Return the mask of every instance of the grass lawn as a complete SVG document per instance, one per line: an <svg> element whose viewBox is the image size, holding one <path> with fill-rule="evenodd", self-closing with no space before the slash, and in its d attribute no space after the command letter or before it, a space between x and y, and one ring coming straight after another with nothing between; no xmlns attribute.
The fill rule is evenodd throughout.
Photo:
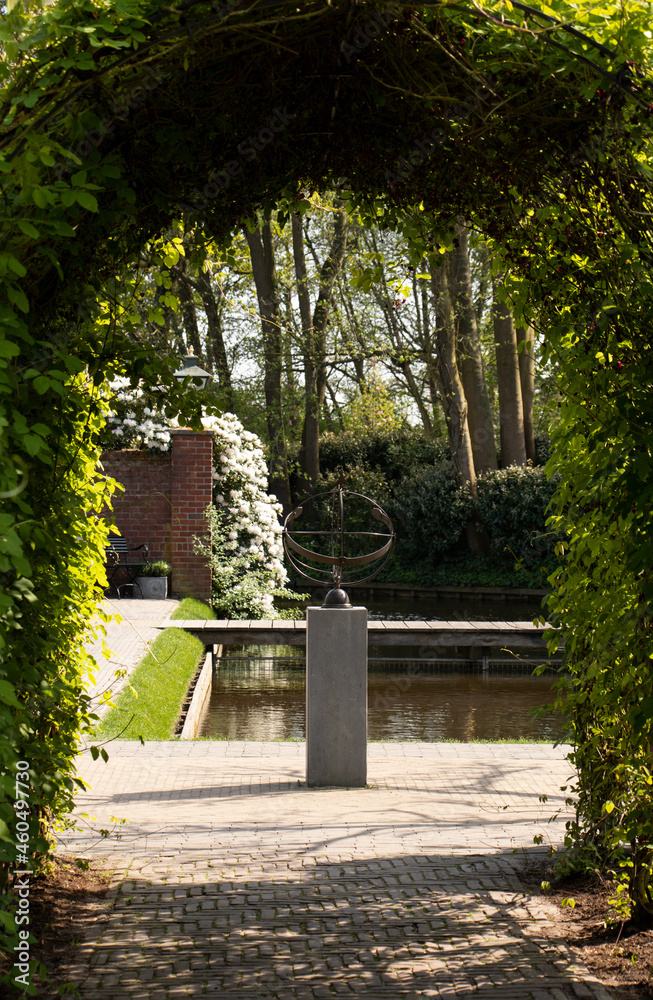
<svg viewBox="0 0 653 1000"><path fill-rule="evenodd" d="M97 728L95 738L102 741L116 738L133 739L165 740L171 738L189 684L204 653L204 647L201 641L180 629L165 629L152 644L148 652L129 678L129 687L125 687L115 700L115 707L110 710ZM198 601L186 598L171 617L183 620L215 618L213 611Z"/></svg>
<svg viewBox="0 0 653 1000"><path fill-rule="evenodd" d="M178 620L204 620L215 619L216 615L212 608L209 607L198 600L190 598L187 598L182 601L177 609L171 614L171 619Z"/></svg>

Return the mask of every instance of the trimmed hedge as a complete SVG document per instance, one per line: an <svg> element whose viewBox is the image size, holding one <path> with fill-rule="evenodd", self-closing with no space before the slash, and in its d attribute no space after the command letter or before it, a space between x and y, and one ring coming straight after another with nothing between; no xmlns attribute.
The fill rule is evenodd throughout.
<svg viewBox="0 0 653 1000"><path fill-rule="evenodd" d="M418 468L396 486L393 494L390 510L398 536L397 548L403 564L433 562L444 553L456 547L463 540L465 525L475 514L474 501L468 491L459 487L456 483L451 463Z"/></svg>
<svg viewBox="0 0 653 1000"><path fill-rule="evenodd" d="M320 467L323 480L335 479L341 470L348 476L353 469L363 469L381 473L388 485L398 482L405 476L407 471L422 466L431 466L448 460L450 456L446 443L427 438L421 430L407 428L393 431L372 431L364 436L350 431L339 433L323 433L320 439ZM289 453L291 465L296 464L299 446L295 445ZM295 500L302 499L297 495L296 480L292 483Z"/></svg>
<svg viewBox="0 0 653 1000"><path fill-rule="evenodd" d="M488 473L477 479L477 498L473 498L466 487L458 486L447 446L441 441L428 440L421 431L404 429L388 432L325 434L321 440L321 476L314 492L319 493L330 490L342 472L346 489L369 496L389 512L398 534L395 555L383 573L384 581L418 580L425 585L460 582L459 564L465 560L465 583L481 583L473 578L475 565L487 585L546 587L546 578L557 564L554 548L560 537L546 528L547 510L558 481L548 479L542 465L515 466ZM483 558L469 553L464 529L471 520L487 538L487 553ZM323 497L316 508L305 506L302 528L328 523L329 499ZM349 530L370 530L368 509L356 506L352 499L347 506ZM544 459L548 452L548 438L538 438L538 458Z"/></svg>
<svg viewBox="0 0 653 1000"><path fill-rule="evenodd" d="M530 466L514 467L485 474L477 480L477 499L472 498L467 488L456 485L452 465L418 469L397 486L393 494L390 511L396 522L402 564L422 563L462 547L464 552L464 532L466 523L471 520L487 535L490 552L499 559L524 562L528 568L552 556L557 535L546 530L546 510L555 489L555 483L548 480L543 468Z"/></svg>

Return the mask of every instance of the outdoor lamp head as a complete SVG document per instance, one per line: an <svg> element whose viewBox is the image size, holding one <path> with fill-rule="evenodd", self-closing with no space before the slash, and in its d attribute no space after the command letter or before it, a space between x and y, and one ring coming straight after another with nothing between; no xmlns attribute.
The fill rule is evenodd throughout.
<svg viewBox="0 0 653 1000"><path fill-rule="evenodd" d="M197 365L197 358L190 354L185 357L183 367L174 373L174 377L182 386L186 384L187 380L194 385L198 380L201 384L197 388L204 389L209 385L212 376Z"/></svg>

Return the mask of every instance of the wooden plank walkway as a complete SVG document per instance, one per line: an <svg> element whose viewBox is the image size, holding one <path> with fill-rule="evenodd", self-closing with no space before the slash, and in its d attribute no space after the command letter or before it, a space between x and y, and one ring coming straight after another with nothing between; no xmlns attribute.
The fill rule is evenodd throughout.
<svg viewBox="0 0 653 1000"><path fill-rule="evenodd" d="M430 622L412 621L369 621L368 626L368 644L376 646L429 646L524 647L547 648L542 634L550 625L536 626L530 621L509 622L505 621L434 621ZM306 622L281 620L177 620L160 624L159 628L174 627L181 628L200 638L207 648L216 645L246 644L257 645L306 645Z"/></svg>

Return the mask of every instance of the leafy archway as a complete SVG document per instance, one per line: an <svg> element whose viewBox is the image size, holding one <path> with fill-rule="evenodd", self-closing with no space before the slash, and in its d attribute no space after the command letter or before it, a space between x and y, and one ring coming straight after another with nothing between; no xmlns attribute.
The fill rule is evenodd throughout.
<svg viewBox="0 0 653 1000"><path fill-rule="evenodd" d="M409 230L416 253L446 240L453 221L462 215L491 238L509 276L513 301L546 326L549 357L556 364L564 399L553 464L563 475L556 517L571 539L551 610L564 625L567 648L574 661L570 693L580 780L579 824L570 833L578 846L593 842L604 851L630 842L636 867L649 864L652 831L649 761L651 737L650 656L651 557L653 553L651 419L650 140L648 4L556 4L559 19L509 0L426 4L384 3L194 0L152 10L143 2L103 3L59 2L32 18L16 4L2 25L4 93L0 169L3 194L0 315L0 448L2 615L6 627L0 690L2 725L0 756L6 774L20 758L32 765L32 798L42 815L65 812L73 790L71 764L77 731L88 713L79 677L85 661L78 648L93 606L93 584L103 560L103 524L87 516L105 503L113 485L97 478L95 433L103 418L102 382L117 369L169 386L171 409L184 405L171 386L170 372L140 347L130 314L115 303L116 277L144 243L158 240L163 265L179 252L162 234L181 213L223 240L256 209L299 198L307 188L336 186L362 214L386 225L403 225L405 208L420 208ZM0 826L5 862L13 860L9 840L13 783L6 779Z"/></svg>

